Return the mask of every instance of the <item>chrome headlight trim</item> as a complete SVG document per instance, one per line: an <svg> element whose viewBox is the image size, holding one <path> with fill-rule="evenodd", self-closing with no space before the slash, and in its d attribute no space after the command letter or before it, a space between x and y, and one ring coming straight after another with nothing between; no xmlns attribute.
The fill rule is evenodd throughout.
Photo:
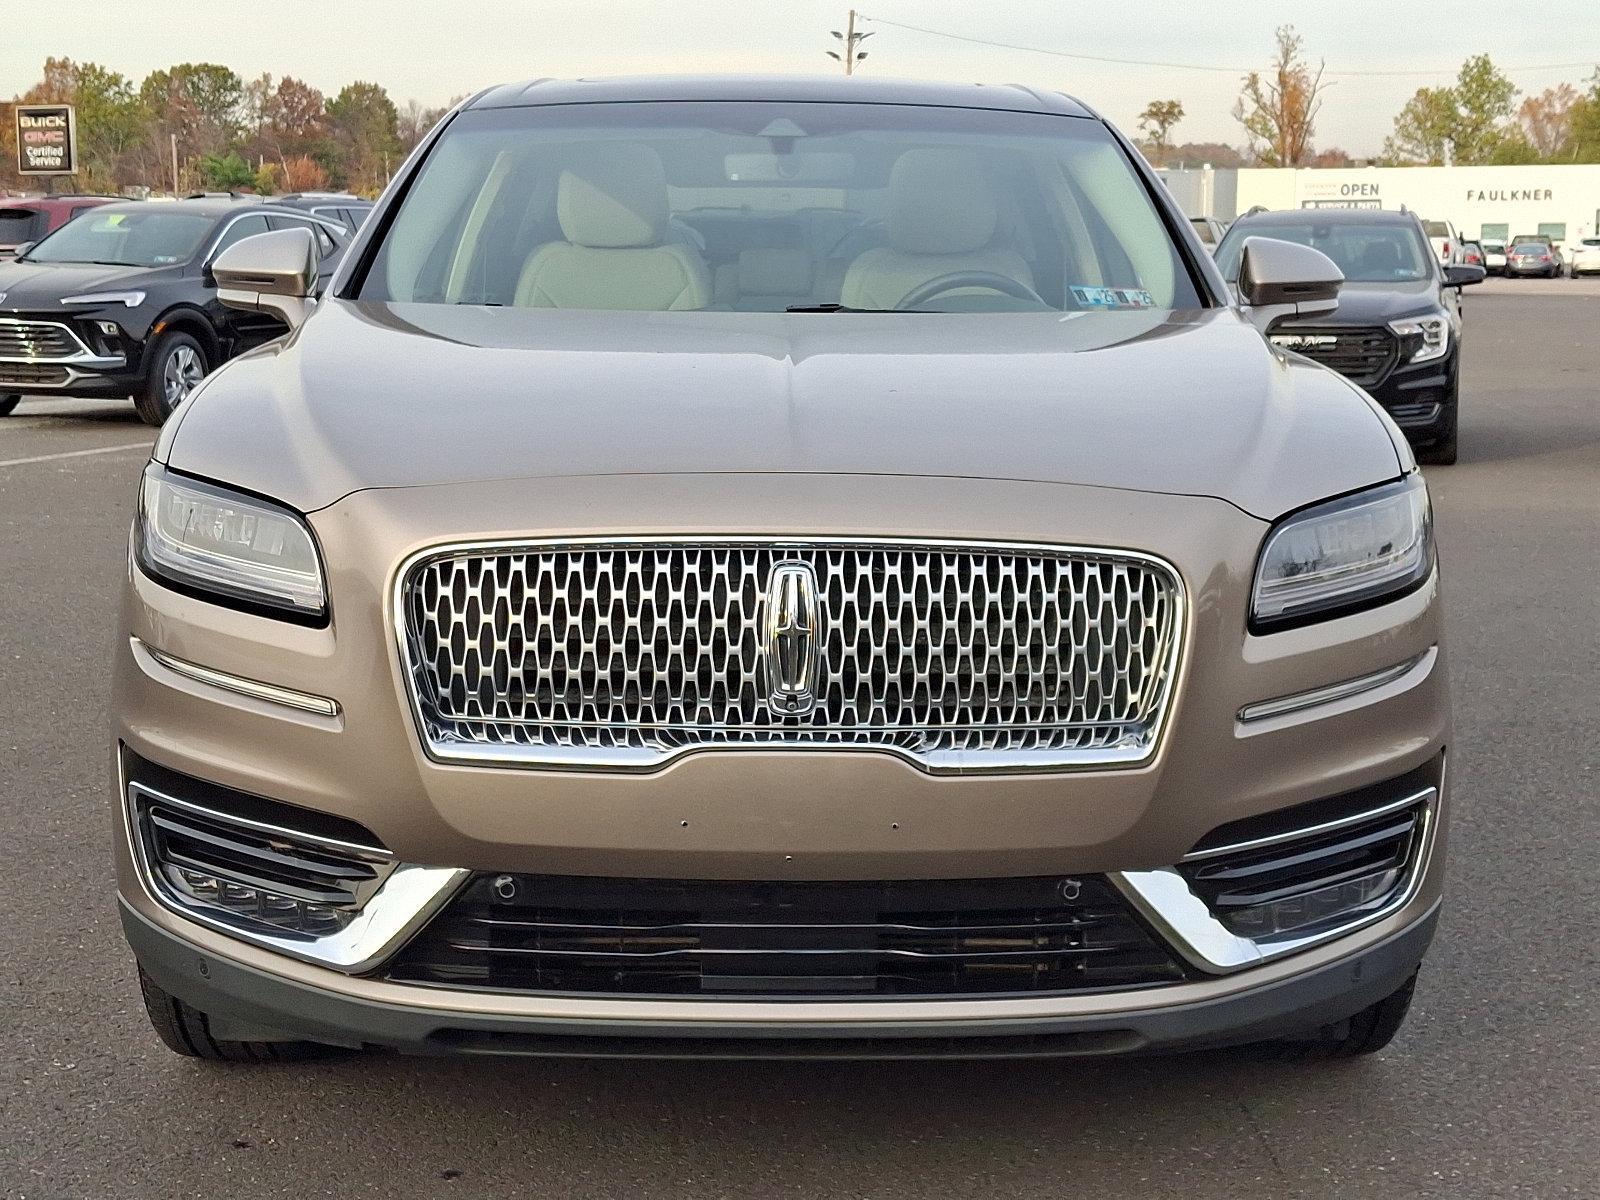
<svg viewBox="0 0 1600 1200"><path fill-rule="evenodd" d="M1425 362L1444 357L1450 348L1451 334L1449 319L1442 315L1427 315L1393 321L1389 325L1390 330L1401 339L1415 339L1415 349L1404 361L1411 363Z"/></svg>

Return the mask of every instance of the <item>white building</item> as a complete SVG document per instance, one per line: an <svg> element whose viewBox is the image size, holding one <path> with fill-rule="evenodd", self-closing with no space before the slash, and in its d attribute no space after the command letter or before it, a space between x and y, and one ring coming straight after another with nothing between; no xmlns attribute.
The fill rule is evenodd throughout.
<svg viewBox="0 0 1600 1200"><path fill-rule="evenodd" d="M1526 234L1544 234L1559 243L1597 234L1600 227L1600 165L1481 166L1325 169L1246 168L1235 171L1163 171L1172 192L1194 214L1230 219L1257 206L1273 209L1333 207L1406 208L1428 219L1450 220L1465 237L1499 240Z"/></svg>

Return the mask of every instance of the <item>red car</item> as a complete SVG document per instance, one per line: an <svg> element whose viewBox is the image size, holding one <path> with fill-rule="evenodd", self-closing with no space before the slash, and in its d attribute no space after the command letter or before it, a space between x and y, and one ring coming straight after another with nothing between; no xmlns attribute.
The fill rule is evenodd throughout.
<svg viewBox="0 0 1600 1200"><path fill-rule="evenodd" d="M15 257L19 246L37 241L87 209L115 201L120 197L88 195L50 195L46 196L0 198L0 260Z"/></svg>

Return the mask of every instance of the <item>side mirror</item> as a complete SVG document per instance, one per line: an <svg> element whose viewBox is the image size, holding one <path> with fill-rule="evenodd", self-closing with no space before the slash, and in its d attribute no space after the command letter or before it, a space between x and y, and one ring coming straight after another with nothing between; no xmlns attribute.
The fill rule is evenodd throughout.
<svg viewBox="0 0 1600 1200"><path fill-rule="evenodd" d="M1482 265L1451 264L1444 267L1444 286L1457 288L1482 283L1487 273Z"/></svg>
<svg viewBox="0 0 1600 1200"><path fill-rule="evenodd" d="M1336 308L1344 275L1332 259L1315 249L1295 243L1264 237L1252 237L1245 240L1241 255L1238 288L1240 299L1250 320L1264 335L1274 326L1288 319L1332 313Z"/></svg>
<svg viewBox="0 0 1600 1200"><path fill-rule="evenodd" d="M11 252L14 257L19 259L25 255L32 247L36 243L32 241L28 241L19 244L12 248Z"/></svg>
<svg viewBox="0 0 1600 1200"><path fill-rule="evenodd" d="M249 236L224 249L213 261L210 268L218 289L218 297L225 306L242 310L274 313L293 329L303 323L315 303L311 297L317 281L319 252L313 232L302 227Z"/></svg>

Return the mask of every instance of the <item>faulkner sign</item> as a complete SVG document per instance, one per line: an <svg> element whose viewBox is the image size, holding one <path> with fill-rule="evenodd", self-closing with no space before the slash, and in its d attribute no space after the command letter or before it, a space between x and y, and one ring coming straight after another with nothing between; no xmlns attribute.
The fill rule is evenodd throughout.
<svg viewBox="0 0 1600 1200"><path fill-rule="evenodd" d="M74 111L71 105L16 105L18 169L22 175L70 175L76 172L76 132Z"/></svg>

